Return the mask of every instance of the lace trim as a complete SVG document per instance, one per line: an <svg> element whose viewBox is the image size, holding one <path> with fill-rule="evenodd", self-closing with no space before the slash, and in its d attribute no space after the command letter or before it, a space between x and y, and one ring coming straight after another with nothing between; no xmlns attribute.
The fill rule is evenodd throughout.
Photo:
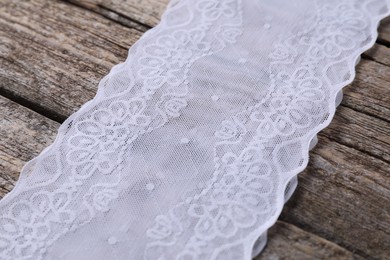
<svg viewBox="0 0 390 260"><path fill-rule="evenodd" d="M107 76L100 82L98 92L95 98L84 105L81 109L62 124L55 142L34 159L26 164L16 187L1 201L2 215L0 219L0 259L41 259L47 248L60 237L90 222L98 212L108 212L112 201L118 198L118 186L122 177L122 162L125 152L138 137L162 126L170 119L180 116L180 112L187 104L188 82L186 78L192 64L201 57L205 57L224 49L226 45L234 43L236 38L241 32L241 0L228 0L221 3L217 0L205 0L199 2L193 12L189 12L191 1L179 1L170 5L169 9L165 12L159 25L149 31L130 49L128 58L125 63L115 66ZM41 179L34 177L34 172L44 172L48 169L53 175ZM184 11L188 13L188 18L182 21L175 19L175 13ZM212 35L206 33L212 28L216 33ZM82 190L77 187L88 185L90 187ZM133 65L133 60L137 60L137 66ZM31 197L26 191L34 192Z"/></svg>
<svg viewBox="0 0 390 260"><path fill-rule="evenodd" d="M168 215L161 215L156 218L155 225L149 229L147 234L151 239L144 254L147 259L177 255L176 259L217 259L224 252L234 249L243 251L242 258L249 259L261 252L266 243L266 231L277 219L285 202L291 195L297 184L296 175L307 166L309 149L311 141L316 139L316 134L328 125L333 117L336 107L341 101L340 94L342 88L352 82L354 75L354 67L363 52L373 45L377 36L376 30L380 19L386 17L390 11L377 10L375 21L370 19L369 6L372 2L368 1L358 7L354 1L342 0L336 5L327 5L322 1L317 1L317 16L308 21L306 31L296 33L285 41L277 45L274 51L269 56L271 63L269 70L271 81L271 89L261 101L230 119L223 121L221 128L215 135L220 139L215 148L215 168L214 177L200 194L188 199L169 211ZM295 165L283 167L284 157L298 155L295 159ZM242 147L242 143L248 132L255 133L247 146ZM349 68L341 77L331 78L339 68ZM184 238L183 231L195 226L193 236ZM361 30L371 30L370 39L362 38ZM178 241L187 240L178 253ZM281 144L274 150L275 143ZM214 252L210 256L205 252Z"/></svg>
<svg viewBox="0 0 390 260"><path fill-rule="evenodd" d="M222 128L214 133L218 141L214 148L215 175L202 192L172 208L167 214L156 217L154 226L148 230L149 241L145 253L145 259L169 259L174 254L178 260L187 257L195 259L217 259L222 253L233 249L241 252L243 258L248 259L262 250L266 240L266 230L273 224L296 185L296 175L306 167L310 140L329 123L334 114L336 94L354 78L354 65L358 56L374 44L378 22L390 13L388 9L370 10L371 1L360 2L341 0L332 6L317 0L317 15L306 26L307 30L294 34L285 41L278 44L270 56L269 74L272 89L247 109L220 123ZM178 117L187 104L189 91L188 72L193 63L200 58L214 54L235 43L242 30L241 0L202 0L194 5L190 0L173 1L158 26L146 33L130 50L126 62L117 66L101 81L97 95L61 125L55 142L24 167L16 187L0 203L2 214L0 218L0 259L42 259L48 247L62 236L91 221L98 212L107 212L113 200L118 198L118 185L122 179L121 171L124 153L138 137L162 126L172 119ZM188 12L187 20L176 20L175 12ZM195 228L191 237L183 237L183 230ZM294 159L294 165L286 165L283 159L287 156ZM362 30L369 31L371 37L367 39L360 38ZM41 176L33 173L49 172L54 174ZM89 187L83 191L79 189L81 185ZM212 35L206 33L211 30L218 32ZM301 64L298 69L290 64ZM316 37L305 37L309 33ZM324 62L327 66L317 67ZM254 244L257 250L252 252Z"/></svg>

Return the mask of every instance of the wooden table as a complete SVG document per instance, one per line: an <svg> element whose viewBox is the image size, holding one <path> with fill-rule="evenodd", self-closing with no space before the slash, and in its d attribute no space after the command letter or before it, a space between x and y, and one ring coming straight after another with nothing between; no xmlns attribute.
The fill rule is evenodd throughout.
<svg viewBox="0 0 390 260"><path fill-rule="evenodd" d="M53 141L60 123L83 104L94 96L100 79L109 72L110 67L126 59L128 49L145 31L156 25L169 0L74 0L70 1L48 0L1 0L0 13L0 198L12 189L25 162L36 156ZM299 186L294 196L287 204L278 222L269 232L269 244L259 259L389 259L390 253L390 75L390 19L382 23L379 38L373 49L364 54L357 71L356 81L345 89L344 99L331 125L319 134L319 144L312 152L309 166L299 177Z"/></svg>

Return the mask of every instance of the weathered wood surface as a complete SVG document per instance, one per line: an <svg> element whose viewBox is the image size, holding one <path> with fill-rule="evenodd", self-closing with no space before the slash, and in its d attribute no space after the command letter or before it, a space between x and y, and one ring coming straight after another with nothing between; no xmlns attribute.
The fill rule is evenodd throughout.
<svg viewBox="0 0 390 260"><path fill-rule="evenodd" d="M62 121L95 95L99 80L108 73L112 66L124 60L127 54L127 49L143 34L137 30L126 27L108 20L97 14L63 2L45 0L23 1L3 0L0 9L0 38L2 42L0 46L1 62L0 75L1 79L0 92L4 95L21 101L54 119Z"/></svg>
<svg viewBox="0 0 390 260"><path fill-rule="evenodd" d="M60 124L22 106L4 97L0 96L0 106L1 110L0 115L0 197L3 197L6 193L10 191L15 184L21 169L24 164L39 154L43 149L54 141L57 130Z"/></svg>
<svg viewBox="0 0 390 260"><path fill-rule="evenodd" d="M12 188L23 164L35 156L54 139L59 123L95 95L98 81L115 65L126 58L127 50L147 29L156 25L169 0L74 0L64 1L42 0L23 1L3 0L0 6L0 95L0 152L0 198ZM331 125L321 133L319 145L312 151L309 166L300 176L298 189L283 211L281 218L285 223L278 223L271 231L269 243L261 259L350 259L358 257L384 259L390 255L390 157L390 51L388 47L390 42L390 18L381 23L379 39L373 48L366 52L357 70L356 80L344 90L344 99Z"/></svg>
<svg viewBox="0 0 390 260"><path fill-rule="evenodd" d="M149 28L156 26L159 22L160 18L167 6L170 0L157 0L159 1L151 0L92 0L66 0L66 1L93 11L115 21L127 24L132 21Z"/></svg>
<svg viewBox="0 0 390 260"><path fill-rule="evenodd" d="M0 138L0 197L2 197L11 190L15 184L22 165L27 161L38 155L42 150L54 140L59 123L52 120L12 101L0 96L0 107L4 108L0 114L0 136L5 138ZM290 224L279 221L269 232L269 243L266 249L257 259L287 259L291 256L300 257L295 259L315 259L323 258L352 259L357 257L352 253L331 242L305 231Z"/></svg>
<svg viewBox="0 0 390 260"><path fill-rule="evenodd" d="M307 260L312 259L335 259L339 260L346 259L364 259L359 256L352 253L339 246L313 234L304 231L289 223L278 221L268 232L268 241L266 249L254 260L268 260L291 259Z"/></svg>

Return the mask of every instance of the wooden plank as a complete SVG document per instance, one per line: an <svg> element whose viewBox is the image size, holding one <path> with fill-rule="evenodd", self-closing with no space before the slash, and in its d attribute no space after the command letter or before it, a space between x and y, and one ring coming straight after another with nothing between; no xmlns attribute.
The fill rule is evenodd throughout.
<svg viewBox="0 0 390 260"><path fill-rule="evenodd" d="M279 220L268 232L268 242L265 250L254 260L283 259L300 259L298 260L313 259L362 259L362 258L344 249L339 246L313 234L304 231L295 226Z"/></svg>
<svg viewBox="0 0 390 260"><path fill-rule="evenodd" d="M84 7L85 8L99 13L111 19L124 23L123 19L127 19L130 21L137 21L142 24L151 27L153 27L157 25L170 0L64 0ZM385 43L390 44L390 18L386 18L381 22L381 26L379 29L379 39Z"/></svg>
<svg viewBox="0 0 390 260"><path fill-rule="evenodd" d="M390 93L387 87L389 83L389 68L385 55L388 51L387 47L377 45L365 55L373 60L363 60L357 68L356 80L344 92L344 99L331 124L321 134L319 145L311 155L309 167L299 178L300 182L297 193L286 206L281 218L322 236L364 256L380 258L390 254L387 244L390 244L389 219L390 206L388 202L390 195L389 168L390 134L390 124L387 116L390 112Z"/></svg>
<svg viewBox="0 0 390 260"><path fill-rule="evenodd" d="M360 152L357 158L355 150L341 146L336 143L327 141L322 137L319 147L323 150L318 151L312 156L309 170L300 177L300 187L293 200L299 198L292 211L288 203L285 212L288 216L290 221L298 221L298 225L303 225L307 228L309 224L319 225L312 230L316 232L324 228L333 229L326 235L331 237L342 232L347 237L360 227L360 233L356 234L353 243L368 230L375 238L382 233L376 229L378 223L390 223L388 220L380 222L376 216L386 217L386 207L389 197L388 190L383 194L379 193L375 186L384 182L380 176L376 175L376 184L366 180L361 180L353 185L354 189L346 186L354 175L361 176L360 170L364 166L363 173L369 176L373 173L386 173L386 168L380 171L376 167L381 164L370 165L373 161ZM11 188L23 163L33 157L53 140L58 124L19 106L13 102L0 97L0 104L3 108L0 120L2 126L0 134L0 145L1 157L0 170L8 175L2 174L4 183L9 178L7 190ZM297 243L297 245L304 246L305 238L295 242L282 234L282 242L271 237L269 243L276 243L275 247L282 248L283 244ZM325 160L341 155L347 155L347 159L342 159L335 162ZM270 255L281 254L286 254L286 251L268 249ZM385 246L389 238L382 235L373 241L381 241ZM351 165L351 161L356 162L365 162L374 169L367 169L367 166L358 164ZM354 190L354 194L348 193L348 200L342 196L344 190ZM362 211L367 215L363 218L370 221L360 221ZM349 205L350 201L358 201L358 205ZM334 180L333 176L345 175ZM375 207L370 212L366 207ZM329 199L338 194L334 201ZM320 151L325 151L325 159ZM390 183L384 183L385 187L389 187ZM372 205L374 201L380 208ZM370 182L371 187L364 187ZM381 228L385 230L390 230L386 227ZM302 224L302 217L306 221ZM379 249L375 244L373 248ZM330 146L334 150L328 150ZM359 222L359 226L354 225Z"/></svg>
<svg viewBox="0 0 390 260"><path fill-rule="evenodd" d="M376 44L377 51L366 53L371 60L363 60L359 67L356 81L346 91L345 100L336 117L337 124L333 124L322 135L319 147L313 154L309 168L302 176L298 193L287 207L283 218L349 248L364 256L382 257L389 253L383 245L389 244L388 223L389 208L385 202L389 200L388 163L388 140L384 131L388 132L389 96L386 91L390 71L388 67L388 47ZM0 70L0 85L2 90L33 102L39 101L36 105L50 111L56 111L62 118L66 117L94 95L98 81L115 64L124 59L127 53L127 47L133 43L140 34L137 30L128 29L90 12L66 4L50 1L36 0L33 4L29 2L7 0L0 8L0 40L5 44L0 45L0 54L4 65ZM18 171L12 171L23 163L16 155L6 160L0 171L5 172L11 169L2 182L7 183L9 189ZM22 142L29 141L15 137ZM369 117L357 112L367 113ZM379 158L374 159L366 154ZM373 121L374 127L369 129Z"/></svg>
<svg viewBox="0 0 390 260"><path fill-rule="evenodd" d="M0 197L1 199L14 185L23 164L34 157L54 140L59 124L16 103L0 96L0 106L3 108L0 113L0 155ZM328 241L317 236L304 231L290 224L279 222L269 230L269 241L265 250L256 260L273 258L282 259L293 256L298 259L341 257L337 259L352 259L354 254Z"/></svg>
<svg viewBox="0 0 390 260"><path fill-rule="evenodd" d="M321 134L319 146L313 151L308 169L299 176L300 183L297 193L286 206L281 218L322 236L366 257L382 258L390 254L390 250L387 245L390 244L390 207L388 203L390 196L389 166L390 136L390 124L387 116L390 112L390 101L388 65L385 55L388 51L387 47L377 45L366 55L377 62L363 59L357 70L356 78L353 84L345 89L343 103L338 109L332 122Z"/></svg>
<svg viewBox="0 0 390 260"><path fill-rule="evenodd" d="M376 159L355 149L340 144L330 140L327 136L329 132L324 131L320 136L319 145L312 151L308 168L299 175L299 185L297 191L286 205L280 219L294 224L340 245L367 258L385 259L390 253L390 205L390 179L389 164L381 160Z"/></svg>
<svg viewBox="0 0 390 260"><path fill-rule="evenodd" d="M372 60L382 64L382 65L389 66L390 66L390 48L386 46L379 44L375 44L374 46L363 54L363 58L371 59ZM386 26L390 27L390 24Z"/></svg>
<svg viewBox="0 0 390 260"><path fill-rule="evenodd" d="M381 21L381 27L380 25L378 32L379 30L379 37L378 35L379 41L377 41L389 47L390 45L390 17L387 17Z"/></svg>
<svg viewBox="0 0 390 260"><path fill-rule="evenodd" d="M127 53L127 49L142 35L138 30L130 29L110 21L99 15L68 4L49 0L20 1L3 0L0 9L0 58L2 65L0 69L0 92L6 95L23 99L33 103L38 107L56 114L59 119L63 120L95 95L99 79L108 73L112 66L125 60Z"/></svg>
<svg viewBox="0 0 390 260"><path fill-rule="evenodd" d="M2 44L0 48L0 58L3 65L0 69L0 93L10 97L25 100L41 110L53 115L59 122L63 120L94 96L98 82L109 70L112 66L124 60L127 54L127 48L137 40L141 34L138 30L126 28L110 21L96 14L65 3L47 0L37 0L33 2L6 0L1 8L0 19L0 33ZM386 95L379 94L383 89L378 87L388 80L390 73L390 68L371 62L362 61L354 89L350 97L350 105L356 110L375 115L388 115L389 103ZM387 49L377 48L378 52L373 52L370 57L383 60ZM362 97L372 99L368 106L361 105ZM367 92L367 89L377 89L379 92ZM374 77L379 79L370 80Z"/></svg>
<svg viewBox="0 0 390 260"><path fill-rule="evenodd" d="M0 147L0 199L13 188L23 165L37 155L54 140L59 124L30 110L25 108L14 102L0 96Z"/></svg>
<svg viewBox="0 0 390 260"><path fill-rule="evenodd" d="M390 123L380 119L360 113L349 108L348 107L340 106L337 111L335 116L332 122L321 134L339 143L353 148L363 152L366 154L390 163L390 153L389 155L390 147Z"/></svg>
<svg viewBox="0 0 390 260"><path fill-rule="evenodd" d="M165 10L170 0L66 0L77 5L82 6L85 8L101 14L104 16L122 23L126 23L123 19L137 22L150 28L155 26L159 23L161 16Z"/></svg>
<svg viewBox="0 0 390 260"><path fill-rule="evenodd" d="M356 77L353 83L345 88L344 93L344 98L341 106L347 106L355 110L369 115L373 117L381 118L383 120L387 121L389 120L388 116L390 112L390 89L387 87L390 83L390 67L370 60L362 60L360 64L357 66Z"/></svg>

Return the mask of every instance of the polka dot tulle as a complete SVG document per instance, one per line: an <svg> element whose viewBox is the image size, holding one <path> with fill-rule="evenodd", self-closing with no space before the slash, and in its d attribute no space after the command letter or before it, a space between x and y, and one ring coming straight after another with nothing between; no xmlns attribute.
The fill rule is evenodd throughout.
<svg viewBox="0 0 390 260"><path fill-rule="evenodd" d="M170 4L158 26L148 31L130 50L127 60L113 67L109 74L100 81L97 96L65 121L60 128L55 142L24 167L16 187L0 203L0 260L19 259L144 259L157 260L186 259L248 259L260 253L266 244L268 228L274 224L284 205L298 185L296 177L308 164L308 151L316 145L318 132L329 124L342 97L341 89L352 81L358 56L376 42L378 22L389 14L389 3L385 0L175 0Z"/></svg>

